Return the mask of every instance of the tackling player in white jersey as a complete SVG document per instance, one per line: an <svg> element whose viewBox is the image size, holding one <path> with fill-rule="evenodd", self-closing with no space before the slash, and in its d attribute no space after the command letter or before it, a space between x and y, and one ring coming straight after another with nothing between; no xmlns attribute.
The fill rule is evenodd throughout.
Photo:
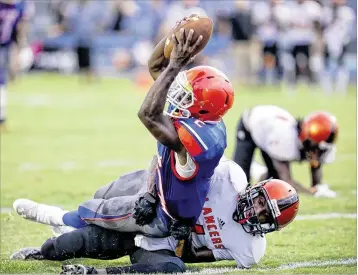
<svg viewBox="0 0 358 275"><path fill-rule="evenodd" d="M209 192L201 214L196 225L192 230L189 253L184 254L184 261L189 262L206 262L224 260L235 260L238 267L247 268L259 262L264 255L266 248L265 234L281 229L291 222L297 214L299 203L299 198L294 188L287 183L280 180L270 180L262 182L254 186L249 186L243 171L236 163L223 157L211 180ZM13 258L40 258L50 259L63 260L72 257L95 257L87 251L97 251L102 255L106 255L106 248L91 248L91 243L99 243L105 245L105 241L113 238L102 238L102 234L85 233L93 239L101 239L100 243L93 240L87 245L83 244L75 248L71 244L69 249L64 247L75 242L74 238L71 239L71 234L78 237L78 231L87 232L93 228L83 228L64 234L56 239L50 239L42 246L41 250L28 250L24 249L14 254ZM172 237L162 238L153 238L137 234L135 238L135 245L146 251L175 251L178 242ZM108 230L105 234L119 234ZM80 237L85 241L89 237ZM62 254L55 257L56 253Z"/></svg>
<svg viewBox="0 0 358 275"><path fill-rule="evenodd" d="M259 148L267 169L261 179L267 178L271 177L281 179L289 183L299 191L308 194L313 194L317 197L321 196L326 197L335 197L336 193L329 189L327 185L322 183L322 165L326 163L331 163L335 160L336 148L335 143L338 133L338 125L335 117L326 112L317 112L310 114L303 119L296 119L287 111L279 107L271 105L260 105L244 111L238 125L237 132L236 150L234 155L234 159L243 169L249 181L250 179L250 173L256 171L250 169L258 166L258 164L252 165L253 156L255 148ZM309 161L311 170L311 189L306 188L292 178L290 170L290 163L294 161Z"/></svg>

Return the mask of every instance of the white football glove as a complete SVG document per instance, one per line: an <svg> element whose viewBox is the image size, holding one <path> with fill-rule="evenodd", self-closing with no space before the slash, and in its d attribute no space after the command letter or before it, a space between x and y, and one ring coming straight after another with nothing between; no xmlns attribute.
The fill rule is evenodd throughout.
<svg viewBox="0 0 358 275"><path fill-rule="evenodd" d="M328 188L330 187L326 184L318 184L314 187L316 188L316 192L314 193L314 197L319 198L317 197L334 198L338 195L332 190Z"/></svg>

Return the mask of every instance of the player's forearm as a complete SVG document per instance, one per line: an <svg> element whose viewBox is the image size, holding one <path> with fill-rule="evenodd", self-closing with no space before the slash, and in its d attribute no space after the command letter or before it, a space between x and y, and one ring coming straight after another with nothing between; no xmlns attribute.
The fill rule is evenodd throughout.
<svg viewBox="0 0 358 275"><path fill-rule="evenodd" d="M298 182L292 179L292 175L291 175L289 163L287 162L278 161L274 160L273 162L276 169L277 170L279 179L280 179L287 182L296 189L296 191L301 193L308 194L312 194L312 192L307 188Z"/></svg>
<svg viewBox="0 0 358 275"><path fill-rule="evenodd" d="M169 64L169 59L164 58L164 49L165 45L166 37L165 37L158 43L148 61L148 68L153 80L156 80L159 76Z"/></svg>
<svg viewBox="0 0 358 275"><path fill-rule="evenodd" d="M144 124L146 124L151 121L155 121L163 115L163 111L165 106L168 90L177 75L180 71L180 67L176 67L169 65L158 78L152 86L146 96L138 113L139 117Z"/></svg>
<svg viewBox="0 0 358 275"><path fill-rule="evenodd" d="M156 170L158 162L158 159L157 155L155 155L152 160L150 166L148 170L149 173L147 185L148 187L148 193L149 191L152 195L156 195L156 189L155 182L156 174Z"/></svg>
<svg viewBox="0 0 358 275"><path fill-rule="evenodd" d="M28 25L27 21L22 21L24 22L20 22L17 29L18 31L17 37L18 43L21 49L27 45L27 41Z"/></svg>
<svg viewBox="0 0 358 275"><path fill-rule="evenodd" d="M317 167L316 168L311 166L311 179L312 187L314 187L316 185L321 183L322 181L322 170L321 166Z"/></svg>
<svg viewBox="0 0 358 275"><path fill-rule="evenodd" d="M184 155L185 152L172 122L171 119L163 114L168 90L181 68L169 65L155 82L149 91L138 113L138 117L151 134L155 137L157 141L178 153Z"/></svg>
<svg viewBox="0 0 358 275"><path fill-rule="evenodd" d="M196 251L194 255L191 257L187 257L189 258L185 259L185 262L190 263L210 262L212 262L216 261L216 260L213 253L210 249L206 249L204 250Z"/></svg>

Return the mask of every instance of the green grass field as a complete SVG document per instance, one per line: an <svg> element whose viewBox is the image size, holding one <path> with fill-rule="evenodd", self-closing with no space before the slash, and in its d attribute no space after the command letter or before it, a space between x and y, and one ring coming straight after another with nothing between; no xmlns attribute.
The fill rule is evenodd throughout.
<svg viewBox="0 0 358 275"><path fill-rule="evenodd" d="M16 198L22 197L60 206L67 209L74 208L80 202L92 196L94 190L112 180L122 173L147 166L155 150L155 141L141 124L136 115L145 93L137 89L129 80L113 79L103 79L97 83L90 84L80 83L76 77L41 74L26 76L9 87L8 126L9 132L1 135L1 250L0 273L59 273L61 263L51 262L24 262L7 260L13 251L22 247L41 245L45 239L51 236L51 228L24 220L13 212L7 212ZM227 157L231 157L234 147L236 123L243 109L258 104L275 104L286 108L293 114L302 116L313 110L326 110L336 114L340 127L336 162L324 168L324 179L338 194L337 199L317 199L302 195L299 215L324 214L331 213L356 214L356 91L353 87L347 96L339 95L324 96L317 92L309 92L304 86L295 94L286 94L275 88L247 88L237 86L234 108L225 117L228 135ZM306 220L298 220L283 231L269 234L267 251L263 260L249 271L223 270L217 272L252 274L356 274L356 240L356 215L346 217ZM310 178L307 165L297 165L293 169L294 176L308 187ZM85 264L102 266L128 263L128 258L107 262L103 261L85 260ZM213 264L189 266L194 268L233 267L234 262L218 262Z"/></svg>

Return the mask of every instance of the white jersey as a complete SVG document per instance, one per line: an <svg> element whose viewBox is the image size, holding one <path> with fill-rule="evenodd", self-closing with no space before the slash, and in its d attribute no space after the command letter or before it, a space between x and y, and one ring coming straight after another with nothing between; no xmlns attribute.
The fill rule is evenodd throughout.
<svg viewBox="0 0 358 275"><path fill-rule="evenodd" d="M243 192L248 184L243 170L234 162L223 157L220 162L211 180L211 184L209 192L201 214L199 218L192 234L192 240L194 248L206 247L212 251L216 260L235 260L238 266L247 268L254 264L258 263L265 253L266 247L266 237L254 236L245 232L240 224L236 223L232 217L236 207L236 203L239 192ZM141 235L137 235L135 239L136 245L142 248L150 251L164 249L175 251L177 242L173 237L163 238L151 238Z"/></svg>
<svg viewBox="0 0 358 275"><path fill-rule="evenodd" d="M265 44L271 43L275 43L278 35L278 31L274 11L274 7L271 7L270 3L263 1L258 1L254 3L251 11L252 13L252 19L253 23L257 28L256 33L260 41L261 41Z"/></svg>
<svg viewBox="0 0 358 275"><path fill-rule="evenodd" d="M301 161L301 156L300 149L302 148L302 144L298 136L297 120L287 111L277 106L269 105L260 105L254 107L251 109L244 112L243 117L243 121L246 128L250 133L253 140L257 146L268 154L273 159L284 161ZM335 160L336 147L332 146L331 150L328 150L322 157L322 163L331 163Z"/></svg>
<svg viewBox="0 0 358 275"><path fill-rule="evenodd" d="M342 51L344 46L348 44L352 39L354 23L355 23L355 13L353 9L347 6L339 6L335 12L331 7L325 7L323 11L324 15L323 23L325 27L323 38L328 48L329 53L335 57L339 57Z"/></svg>
<svg viewBox="0 0 358 275"><path fill-rule="evenodd" d="M295 1L288 1L286 5L289 9L290 19L287 23L286 27L287 29L287 37L289 42L292 46L299 45L305 45L313 43L316 38L314 28L314 21L321 22L322 18L322 9L320 5L314 1L310 0L307 0L300 4Z"/></svg>

